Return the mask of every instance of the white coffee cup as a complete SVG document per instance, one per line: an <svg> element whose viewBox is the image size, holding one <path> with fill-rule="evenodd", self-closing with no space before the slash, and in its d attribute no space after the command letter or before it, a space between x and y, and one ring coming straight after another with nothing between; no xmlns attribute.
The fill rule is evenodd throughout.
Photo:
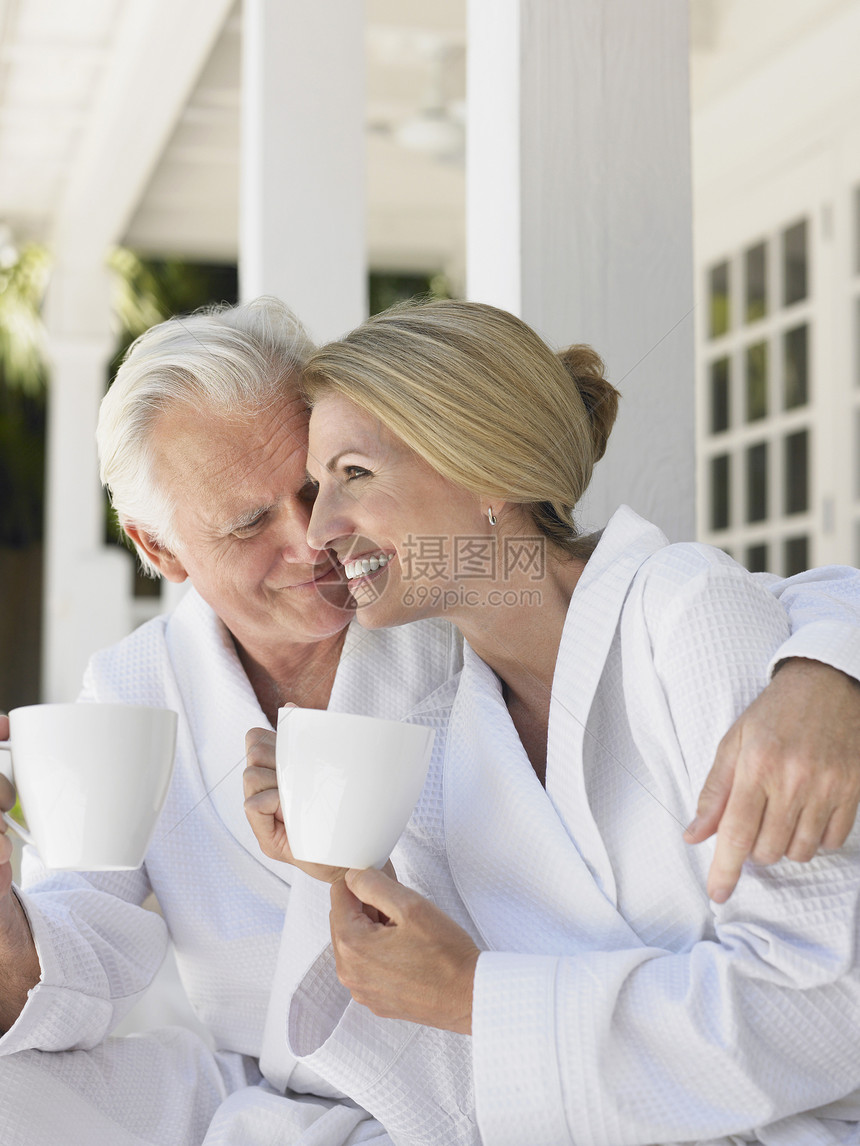
<svg viewBox="0 0 860 1146"><path fill-rule="evenodd" d="M34 844L47 868L70 870L129 870L141 866L168 791L174 762L177 716L172 710L115 704L35 704L10 711L10 740L0 744L0 771L15 784L29 830L25 830L4 812L3 819L29 843Z"/></svg>
<svg viewBox="0 0 860 1146"><path fill-rule="evenodd" d="M288 707L279 711L276 757L278 787L290 849L297 860L341 867L383 867L407 823L425 782L435 731L422 726L364 716Z"/></svg>

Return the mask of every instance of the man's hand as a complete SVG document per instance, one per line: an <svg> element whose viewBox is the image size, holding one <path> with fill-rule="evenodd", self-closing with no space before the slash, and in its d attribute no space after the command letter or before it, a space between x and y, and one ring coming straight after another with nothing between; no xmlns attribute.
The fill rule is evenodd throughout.
<svg viewBox="0 0 860 1146"><path fill-rule="evenodd" d="M8 836L8 826L4 820L0 819L0 901L10 893L12 878L11 864L12 850L12 843ZM5 776L0 775L0 811L8 812L15 805L15 791ZM9 721L7 715L0 715L0 740L9 740Z"/></svg>
<svg viewBox="0 0 860 1146"><path fill-rule="evenodd" d="M860 794L860 683L820 662L793 658L782 665L767 688L739 718L720 743L716 759L699 798L696 817L685 833L687 843L699 843L717 831L716 848L708 879L708 895L717 903L725 902L734 890L746 858L769 865L784 857L805 863L821 848L841 848L854 823Z"/></svg>
<svg viewBox="0 0 860 1146"><path fill-rule="evenodd" d="M12 889L12 875L11 866L12 846L6 822L0 819L0 1033L7 1031L17 1019L27 999L28 992L39 981L41 969L30 929L22 907ZM4 776L0 776L0 810L9 811L15 804L15 791ZM7 740L9 736L9 718L0 714L0 740Z"/></svg>
<svg viewBox="0 0 860 1146"><path fill-rule="evenodd" d="M475 966L480 952L468 934L428 900L374 869L361 871L349 870L345 879L331 885L331 931L338 976L356 1001L382 1017L396 1018L470 1035Z"/></svg>
<svg viewBox="0 0 860 1146"><path fill-rule="evenodd" d="M342 879L348 869L297 861L292 855L287 837L277 784L275 747L276 743L275 732L255 727L247 733L245 742L247 762L243 778L245 800L244 810L263 853L271 858L296 866L314 878L329 883Z"/></svg>

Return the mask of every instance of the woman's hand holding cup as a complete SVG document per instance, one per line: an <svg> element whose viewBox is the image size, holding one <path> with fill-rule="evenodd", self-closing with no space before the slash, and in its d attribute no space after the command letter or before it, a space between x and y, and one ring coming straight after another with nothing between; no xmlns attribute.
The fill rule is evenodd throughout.
<svg viewBox="0 0 860 1146"><path fill-rule="evenodd" d="M247 762L244 774L245 813L263 853L270 858L296 866L312 877L323 882L333 883L345 877L347 868L298 861L293 857L289 844L279 797L276 767L276 736L274 732L260 728L253 728L247 732L245 741Z"/></svg>
<svg viewBox="0 0 860 1146"><path fill-rule="evenodd" d="M389 857L405 827L424 784L434 737L433 729L419 725L358 715L286 706L279 711L278 733L254 728L246 736L247 765L244 776L245 811L262 851L270 858L290 863L322 882L336 883L351 869L380 868L395 878Z"/></svg>

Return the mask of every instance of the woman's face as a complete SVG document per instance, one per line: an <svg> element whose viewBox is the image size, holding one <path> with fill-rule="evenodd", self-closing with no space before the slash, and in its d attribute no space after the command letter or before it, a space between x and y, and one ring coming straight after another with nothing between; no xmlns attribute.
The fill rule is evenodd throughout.
<svg viewBox="0 0 860 1146"><path fill-rule="evenodd" d="M308 530L308 542L321 550L332 549L345 568L361 623L370 628L390 626L429 616L456 616L474 582L460 576L470 555L474 574L476 551L492 543L491 528L478 498L445 478L372 417L341 396L329 395L318 400L310 421L308 473L319 486Z"/></svg>

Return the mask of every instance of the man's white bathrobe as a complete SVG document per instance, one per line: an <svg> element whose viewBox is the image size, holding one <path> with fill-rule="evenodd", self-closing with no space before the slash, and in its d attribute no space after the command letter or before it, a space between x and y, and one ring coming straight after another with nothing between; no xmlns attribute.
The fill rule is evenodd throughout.
<svg viewBox="0 0 860 1146"><path fill-rule="evenodd" d="M472 934L483 951L477 964L471 1045L480 1139L485 1146L617 1146L693 1142L806 1146L860 1142L860 1101L847 1097L860 1086L860 833L856 828L844 850L801 865L785 861L767 870L748 866L733 897L722 908L709 903L705 888L712 847L688 848L681 839L722 734L766 683L772 663L803 649L802 632L790 638L786 616L771 594L719 551L696 545L668 546L661 532L624 507L612 518L573 595L554 674L545 790L537 780L506 710L498 678L468 647L461 678L438 691L410 717L438 728L431 773L419 806L393 860L402 880L427 894ZM334 977L331 950L322 948L290 998L286 1035L291 1053L365 1103L395 1136L426 1071L412 1025L377 1019L349 999ZM470 1142L465 1124L444 1138L451 1110L425 1111L422 1142ZM828 631L834 662L856 668L857 634L838 624ZM369 1084L385 1076L387 1093L368 1096ZM354 1052L362 1042L370 1048L367 1067ZM281 971L296 978L285 949Z"/></svg>
<svg viewBox="0 0 860 1146"><path fill-rule="evenodd" d="M193 590L169 617L159 617L91 660L82 698L170 707L180 714L176 767L169 796L143 867L135 872L95 874L55 873L45 879L34 852L25 855L25 888L20 894L35 938L43 972L18 1021L0 1041L0 1137L3 1146L58 1146L66 1141L97 1146L185 1146L208 1143L336 1145L362 1141L389 1142L380 1127L350 1103L284 1099L272 1089L258 1068L272 1000L274 967L288 907L293 869L263 856L243 812L244 731L267 723L225 628ZM415 703L458 670L462 644L448 624L426 622L399 631L369 633L354 625L349 629L331 697L330 708L402 719ZM165 954L168 927L188 995L211 1040L177 1028L101 1043L150 984ZM325 1097L337 1091L306 1072L292 1087ZM277 1075L285 1086L282 1023L277 1044ZM140 906L154 890L165 919Z"/></svg>

